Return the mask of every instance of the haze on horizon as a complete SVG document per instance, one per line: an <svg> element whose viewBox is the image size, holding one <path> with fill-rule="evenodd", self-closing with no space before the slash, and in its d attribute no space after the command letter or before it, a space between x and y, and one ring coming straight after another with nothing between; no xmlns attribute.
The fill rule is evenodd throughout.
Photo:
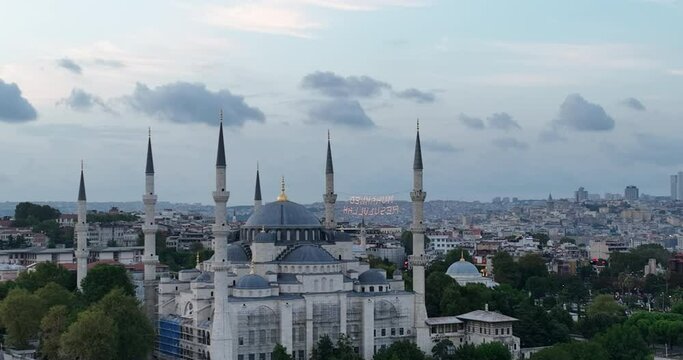
<svg viewBox="0 0 683 360"><path fill-rule="evenodd" d="M355 195L393 195L406 200L410 189L416 118L420 118L427 199L489 200L496 195L525 198L568 197L580 185L592 193L619 192L632 183L648 194L668 194L668 175L683 169L683 44L683 3L678 0L467 1L385 0L125 1L40 1L4 3L0 18L0 88L0 201L72 201L76 198L80 160L84 158L89 201L137 201L143 192L147 129L151 126L159 201L211 203L219 108L225 111L229 206L252 203L256 162L260 164L264 200L274 201L284 174L290 200L312 203L322 200L327 129L331 131L336 180L340 201Z"/></svg>

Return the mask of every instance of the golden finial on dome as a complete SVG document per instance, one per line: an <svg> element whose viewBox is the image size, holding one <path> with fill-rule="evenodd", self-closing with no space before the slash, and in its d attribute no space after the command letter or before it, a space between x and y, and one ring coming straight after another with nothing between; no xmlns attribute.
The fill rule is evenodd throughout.
<svg viewBox="0 0 683 360"><path fill-rule="evenodd" d="M282 176L281 181L281 192L277 198L277 201L288 201L287 196L285 192L285 183L284 176Z"/></svg>

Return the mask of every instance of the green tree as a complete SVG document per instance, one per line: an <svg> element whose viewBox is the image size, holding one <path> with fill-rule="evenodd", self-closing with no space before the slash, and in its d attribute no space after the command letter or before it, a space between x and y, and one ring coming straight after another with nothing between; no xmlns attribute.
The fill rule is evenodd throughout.
<svg viewBox="0 0 683 360"><path fill-rule="evenodd" d="M35 295L40 298L44 305L47 310L53 307L53 306L62 305L69 307L73 306L75 301L75 296L74 294L58 284L53 282L50 282L41 288L35 291Z"/></svg>
<svg viewBox="0 0 683 360"><path fill-rule="evenodd" d="M610 328L604 333L597 336L596 340L605 350L609 355L609 360L651 360L651 352L646 343L639 332L635 327L622 325L615 325Z"/></svg>
<svg viewBox="0 0 683 360"><path fill-rule="evenodd" d="M443 339L436 344L432 349L432 360L454 360L455 346L451 341L447 339Z"/></svg>
<svg viewBox="0 0 683 360"><path fill-rule="evenodd" d="M499 283L504 284L508 284L514 287L517 287L519 282L519 274L518 270L517 265L514 261L511 255L506 252L502 251L495 254L492 260L493 262L493 267L494 279Z"/></svg>
<svg viewBox="0 0 683 360"><path fill-rule="evenodd" d="M322 335L319 339L313 348L310 360L326 360L334 358L334 345L328 335Z"/></svg>
<svg viewBox="0 0 683 360"><path fill-rule="evenodd" d="M25 349L29 347L29 341L36 338L40 327L40 321L46 310L42 302L37 296L30 293L26 290L16 288L11 290L5 299L0 304L0 322L6 330L6 343L11 347L21 349Z"/></svg>
<svg viewBox="0 0 683 360"><path fill-rule="evenodd" d="M615 301L612 295L605 295L597 295L593 300L587 311L587 315L594 315L600 313L617 316L624 316L624 308Z"/></svg>
<svg viewBox="0 0 683 360"><path fill-rule="evenodd" d="M558 344L542 350L532 355L531 360L584 360L605 359L609 359L609 355L601 345L592 341L587 342L574 342Z"/></svg>
<svg viewBox="0 0 683 360"><path fill-rule="evenodd" d="M499 342L494 342L488 343L481 344L477 347L476 351L479 358L483 360L511 360L512 356L510 352L506 346Z"/></svg>
<svg viewBox="0 0 683 360"><path fill-rule="evenodd" d="M529 278L534 277L539 277L546 278L548 275L547 266L545 260L539 255L534 253L530 253L520 257L517 263L517 268L519 273L518 288L523 288ZM494 268L495 270L495 263Z"/></svg>
<svg viewBox="0 0 683 360"><path fill-rule="evenodd" d="M60 214L59 210L53 208L47 205L39 205L28 202L21 202L16 205L14 220L15 226L22 227L31 226L46 220L53 220L59 218Z"/></svg>
<svg viewBox="0 0 683 360"><path fill-rule="evenodd" d="M62 359L59 354L60 348L60 337L66 330L70 323L70 315L67 306L63 305L56 305L51 308L43 318L40 325L41 338L40 347L41 358L47 360L57 360Z"/></svg>
<svg viewBox="0 0 683 360"><path fill-rule="evenodd" d="M153 327L146 315L141 309L137 300L132 296L127 295L121 288L115 288L92 307L97 311L100 311L108 316L113 322L116 329L116 358L121 359L129 359L133 360L146 358L153 348L155 335Z"/></svg>
<svg viewBox="0 0 683 360"><path fill-rule="evenodd" d="M51 282L55 283L65 288L70 291L73 291L76 287L76 274L69 271L60 265L49 262L43 262L36 265L33 271L22 272L17 278L15 282L17 287L21 287L30 291L34 291L45 286L46 285Z"/></svg>
<svg viewBox="0 0 683 360"><path fill-rule="evenodd" d="M373 360L425 360L426 358L425 354L420 350L414 342L409 341L401 341L395 342L388 347L381 349L374 355Z"/></svg>
<svg viewBox="0 0 683 360"><path fill-rule="evenodd" d="M290 355L285 347L278 343L279 344L276 344L273 350L271 358L273 360L292 360L292 356Z"/></svg>
<svg viewBox="0 0 683 360"><path fill-rule="evenodd" d="M67 330L62 336L60 340L60 356L68 359L91 360L111 360L120 359L117 355L117 329L112 319L105 314L102 310L89 309L79 314L77 321L70 325Z"/></svg>
<svg viewBox="0 0 683 360"><path fill-rule="evenodd" d="M82 282L82 290L85 298L88 303L93 303L100 300L112 290L116 288L120 288L124 294L134 296L134 288L130 279L126 271L122 266L105 264L99 264L89 270Z"/></svg>
<svg viewBox="0 0 683 360"><path fill-rule="evenodd" d="M671 256L671 253L658 244L644 244L632 249L628 252L615 252L610 254L609 261L609 267L614 273L635 272L642 274L644 267L648 262L650 258L656 259L657 263L665 266Z"/></svg>
<svg viewBox="0 0 683 360"><path fill-rule="evenodd" d="M441 300L443 297L445 291L450 287L455 286L455 280L448 275L442 272L431 272L426 279L425 284L425 297L427 312L429 316L434 317L441 315L440 306Z"/></svg>

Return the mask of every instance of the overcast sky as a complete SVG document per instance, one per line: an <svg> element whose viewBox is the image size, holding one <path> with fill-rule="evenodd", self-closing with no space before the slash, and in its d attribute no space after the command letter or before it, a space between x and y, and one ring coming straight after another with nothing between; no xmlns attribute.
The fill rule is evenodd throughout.
<svg viewBox="0 0 683 360"><path fill-rule="evenodd" d="M276 199L281 175L285 175L289 199L304 203L322 200L327 129L331 131L337 191L341 201L353 195L391 195L407 199L411 185L412 157L416 119L420 117L427 199L490 200L494 195L526 198L567 197L580 185L592 193L621 192L630 183L651 194L668 194L668 175L683 168L683 4L676 0L584 0L558 1L402 0L122 1L7 1L0 13L0 201L76 199L80 159L84 160L89 201L138 200L143 192L147 127L151 127L160 200L211 203L217 140L218 110L225 112L230 205L252 203L256 162L260 163L264 199Z"/></svg>

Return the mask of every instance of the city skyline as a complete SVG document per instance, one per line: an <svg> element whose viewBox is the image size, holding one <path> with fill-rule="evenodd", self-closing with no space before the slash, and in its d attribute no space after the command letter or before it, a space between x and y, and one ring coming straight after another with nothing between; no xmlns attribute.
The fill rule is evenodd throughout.
<svg viewBox="0 0 683 360"><path fill-rule="evenodd" d="M0 54L0 140L0 150L5 156L0 176L0 199L10 201L70 201L76 198L80 159L85 159L85 173L91 201L137 200L142 192L147 130L152 126L159 200L210 204L215 135L220 107L226 112L227 185L232 194L229 205L251 204L258 160L265 202L275 201L281 176L285 176L289 198L302 203L323 201L326 130L330 128L340 202L356 195L397 195L397 199L407 200L410 173L402 164L411 159L415 120L420 117L428 199L489 201L496 196L544 199L548 193L567 199L581 185L591 193L622 192L627 185L637 185L642 194L669 195L669 176L683 169L683 145L679 137L681 110L677 96L683 89L683 51L676 41L680 36L680 1L580 1L548 4L540 2L493 3L404 0L376 0L362 3L342 0L289 0L275 1L200 3L151 1L146 3L102 2L94 13L84 1L52 6L47 2L9 4L0 19L8 30L0 35L0 47L14 50ZM44 25L37 28L22 20L29 18Z"/></svg>

